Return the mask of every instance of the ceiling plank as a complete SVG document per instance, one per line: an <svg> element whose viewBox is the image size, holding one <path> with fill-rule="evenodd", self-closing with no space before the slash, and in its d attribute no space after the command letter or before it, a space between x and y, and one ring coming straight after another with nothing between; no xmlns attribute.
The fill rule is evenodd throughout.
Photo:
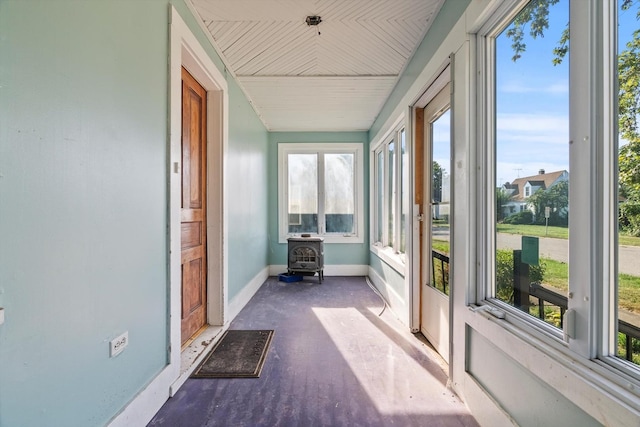
<svg viewBox="0 0 640 427"><path fill-rule="evenodd" d="M402 72L435 18L445 0L191 0L210 33L224 61L238 79L238 83L269 130L366 130L371 126ZM319 15L323 21L316 27L307 25L304 18L309 15Z"/></svg>

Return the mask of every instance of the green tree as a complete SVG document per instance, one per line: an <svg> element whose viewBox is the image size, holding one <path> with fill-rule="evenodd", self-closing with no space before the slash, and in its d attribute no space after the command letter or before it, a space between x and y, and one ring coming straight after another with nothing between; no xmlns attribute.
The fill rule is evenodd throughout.
<svg viewBox="0 0 640 427"><path fill-rule="evenodd" d="M432 202L442 202L442 192L443 174L443 170L441 166L440 166L438 162L434 161L432 168Z"/></svg>
<svg viewBox="0 0 640 427"><path fill-rule="evenodd" d="M640 30L635 30L631 40L626 44L626 48L619 53L618 60L619 89L618 122L620 135L627 143L619 149L619 181L621 195L631 203L640 203L640 134L638 130L638 115L640 111ZM622 223L638 223L640 219L625 218L626 215L632 215L637 209L621 210ZM625 0L621 6L623 10L629 10L637 0ZM636 17L640 16L640 10L636 13Z"/></svg>
<svg viewBox="0 0 640 427"><path fill-rule="evenodd" d="M620 225L635 235L640 235L640 132L638 128L638 119L640 112L640 30L635 30L631 39L619 53L617 62L618 72L618 128L620 136L625 142L619 149L618 165L619 169L619 192L626 200L620 205ZM556 4L560 0L532 0L518 15L506 32L506 36L511 39L513 51L512 61L517 61L527 49L524 40L527 31L532 38L542 37L549 26L549 7ZM553 50L554 56L552 61L556 65L562 62L569 50L570 31L568 23ZM621 0L620 8L624 11L637 7L636 19L640 19L639 0Z"/></svg>
<svg viewBox="0 0 640 427"><path fill-rule="evenodd" d="M511 199L511 197L507 191L503 188L500 187L496 189L496 217L497 221L502 221L505 217L504 207Z"/></svg>
<svg viewBox="0 0 640 427"><path fill-rule="evenodd" d="M619 222L620 228L630 235L637 237L640 237L640 202L629 200L619 205Z"/></svg>
<svg viewBox="0 0 640 427"><path fill-rule="evenodd" d="M530 35L533 39L540 37L544 37L544 31L549 28L549 7L558 3L560 0L531 0L516 17L510 26L506 29L506 35L512 42L512 47L514 54L512 58L514 62L518 60L526 50L525 35L528 26ZM568 37L563 45L559 45L559 47L567 47Z"/></svg>
<svg viewBox="0 0 640 427"><path fill-rule="evenodd" d="M541 189L537 191L529 197L528 202L533 208L536 216L536 222L543 225L545 221L545 208L550 207L550 213L549 224L561 226L568 224L567 219L569 199L569 181L562 181L547 189Z"/></svg>

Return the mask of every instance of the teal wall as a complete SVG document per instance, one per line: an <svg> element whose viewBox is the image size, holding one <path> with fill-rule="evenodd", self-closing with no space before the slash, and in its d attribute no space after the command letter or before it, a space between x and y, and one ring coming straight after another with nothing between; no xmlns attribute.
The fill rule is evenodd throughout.
<svg viewBox="0 0 640 427"><path fill-rule="evenodd" d="M386 285L394 291L400 297L406 298L405 291L405 282L404 275L399 272L373 253L371 253L370 267L384 280Z"/></svg>
<svg viewBox="0 0 640 427"><path fill-rule="evenodd" d="M368 265L369 261L369 169L369 149L366 132L270 132L269 137L269 199L268 204L269 218L269 265L287 265L287 245L278 243L278 143L331 143L335 142L362 143L364 148L363 152L364 162L364 216L365 220L364 243L360 244L325 244L325 265Z"/></svg>
<svg viewBox="0 0 640 427"><path fill-rule="evenodd" d="M506 354L487 337L467 326L466 330L467 356L466 370L503 410L507 412L517 425L522 427L555 426L566 426L597 427L602 425L555 389L537 377L518 361L514 360ZM553 364L548 362L549 370Z"/></svg>
<svg viewBox="0 0 640 427"><path fill-rule="evenodd" d="M103 426L161 371L167 362L168 326L167 154L169 5L167 0L106 1L46 0L17 1L0 0L0 247L0 307L5 307L6 321L0 328L0 426ZM229 293L231 297L266 265L267 237L267 132L234 82L229 78L230 99L228 175L229 211ZM129 334L129 346L117 357L109 358L108 342L126 330ZM207 41L181 0L174 4L203 44ZM240 270L234 263L239 258L251 261ZM205 46L217 65L221 65L212 48ZM247 247L241 244L256 236L259 241ZM232 191L239 184L243 194Z"/></svg>
<svg viewBox="0 0 640 427"><path fill-rule="evenodd" d="M235 83L229 82L229 92L234 100L243 100L230 105L230 119L229 152L226 177L227 181L229 245L228 270L229 284L229 300L233 299L243 288L252 279L268 265L268 217L267 213L268 205L268 134L251 107L244 99L244 95Z"/></svg>

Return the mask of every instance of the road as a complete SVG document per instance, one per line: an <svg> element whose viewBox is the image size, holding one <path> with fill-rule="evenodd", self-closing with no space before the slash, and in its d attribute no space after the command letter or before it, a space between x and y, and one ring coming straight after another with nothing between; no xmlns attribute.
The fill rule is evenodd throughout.
<svg viewBox="0 0 640 427"><path fill-rule="evenodd" d="M547 258L563 262L568 262L568 240L563 239L539 237L539 254L541 258ZM640 247L630 246L620 246L618 253L620 273L636 276L640 276ZM498 247L504 249L521 249L521 235L498 233L497 238Z"/></svg>

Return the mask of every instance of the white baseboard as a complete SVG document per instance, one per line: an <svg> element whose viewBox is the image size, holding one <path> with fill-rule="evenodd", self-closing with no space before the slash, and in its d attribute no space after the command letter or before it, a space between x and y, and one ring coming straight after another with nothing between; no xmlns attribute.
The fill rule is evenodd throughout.
<svg viewBox="0 0 640 427"><path fill-rule="evenodd" d="M229 300L228 309L228 316L227 318L229 323L234 319L268 278L270 271L270 267L266 267L258 273L230 302Z"/></svg>
<svg viewBox="0 0 640 427"><path fill-rule="evenodd" d="M369 269L369 265L325 265L323 270L324 276L367 276ZM269 276L275 276L287 272L287 265L271 265L269 268Z"/></svg>
<svg viewBox="0 0 640 427"><path fill-rule="evenodd" d="M106 424L110 427L120 427L143 426L147 424L169 398L170 388L176 377L179 373L179 367L171 365L167 365L147 386L115 416Z"/></svg>
<svg viewBox="0 0 640 427"><path fill-rule="evenodd" d="M186 380L206 354L206 350L216 342L232 320L233 320L266 280L269 274L269 267L266 267L258 273L228 305L228 316L224 316L229 320L224 327L212 326L203 333L202 339L198 339L193 351L193 358L188 354L183 354L181 358L184 365L187 357L187 366L176 366L177 364L168 365L133 399L108 423L108 427L120 427L143 426L147 424L166 402ZM190 346L185 351L189 351Z"/></svg>
<svg viewBox="0 0 640 427"><path fill-rule="evenodd" d="M272 276L277 276L280 274L286 273L287 271L287 265L270 265L269 268L269 275Z"/></svg>

